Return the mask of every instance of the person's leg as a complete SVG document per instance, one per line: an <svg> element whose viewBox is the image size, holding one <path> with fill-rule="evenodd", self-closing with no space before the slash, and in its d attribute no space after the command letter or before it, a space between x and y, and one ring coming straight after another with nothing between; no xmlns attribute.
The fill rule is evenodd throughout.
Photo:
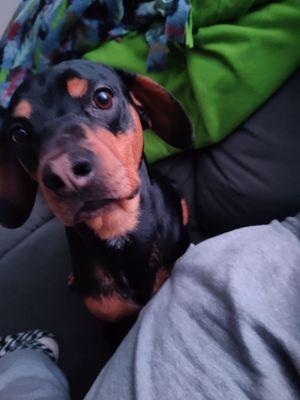
<svg viewBox="0 0 300 400"><path fill-rule="evenodd" d="M68 384L63 374L57 366L55 362L58 357L58 346L50 334L38 331L20 333L15 335L10 335L0 338L0 400L69 400Z"/></svg>
<svg viewBox="0 0 300 400"><path fill-rule="evenodd" d="M144 309L135 325L101 373L84 400L133 400L184 400L220 400L259 400L295 400L300 398L300 330L298 313L300 300L300 213L297 218L288 220L282 224L275 221L269 225L245 228L213 238L193 247L176 263L172 276Z"/></svg>

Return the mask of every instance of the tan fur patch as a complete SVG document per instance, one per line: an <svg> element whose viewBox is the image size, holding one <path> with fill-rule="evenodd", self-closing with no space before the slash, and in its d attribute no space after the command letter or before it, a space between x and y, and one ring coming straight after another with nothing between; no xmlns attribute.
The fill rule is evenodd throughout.
<svg viewBox="0 0 300 400"><path fill-rule="evenodd" d="M90 220L86 221L88 226L102 239L107 239L124 235L136 227L139 220L139 213L140 197L138 194L135 198L126 200L140 185L140 180L138 174L138 170L141 158L143 147L143 141L142 130L137 112L130 105L130 111L134 122L132 131L115 135L110 132L103 129L93 132L86 128L86 133L88 141L88 146L95 154L99 155L105 176L104 178L109 186L112 193L124 199L119 201L112 208L105 211L99 216Z"/></svg>
<svg viewBox="0 0 300 400"><path fill-rule="evenodd" d="M78 98L82 97L87 93L88 89L88 81L84 79L78 78L72 78L67 81L67 90L69 95L74 98Z"/></svg>
<svg viewBox="0 0 300 400"><path fill-rule="evenodd" d="M182 214L183 224L185 227L188 223L189 219L189 212L187 203L185 199L183 198L182 197L181 202Z"/></svg>
<svg viewBox="0 0 300 400"><path fill-rule="evenodd" d="M141 307L122 298L117 294L109 296L87 297L84 301L87 307L92 314L98 318L103 321L117 321L127 316L137 314Z"/></svg>
<svg viewBox="0 0 300 400"><path fill-rule="evenodd" d="M100 216L86 221L87 225L94 231L96 235L102 239L108 239L116 237L124 236L129 232L135 229L138 224L139 220L139 213L140 197L138 194L136 197L130 200L122 200L118 202L118 206L114 207L113 210L104 212Z"/></svg>
<svg viewBox="0 0 300 400"><path fill-rule="evenodd" d="M158 272L156 276L154 286L152 292L153 295L157 293L160 288L170 276L170 272L165 268L161 268Z"/></svg>
<svg viewBox="0 0 300 400"><path fill-rule="evenodd" d="M90 150L98 154L103 158L109 157L112 161L113 157L117 158L123 165L136 173L140 162L143 149L143 135L140 120L138 114L134 108L130 104L129 108L133 121L132 128L125 132L120 133L116 135L113 134L108 130L101 128L95 131L85 127L86 135L90 145ZM105 146L109 153L104 154Z"/></svg>
<svg viewBox="0 0 300 400"><path fill-rule="evenodd" d="M26 100L21 100L15 108L13 115L14 117L25 118L30 118L30 117L32 114L32 107L30 103Z"/></svg>
<svg viewBox="0 0 300 400"><path fill-rule="evenodd" d="M72 286L75 280L74 276L72 272L70 272L67 278L67 284L68 286Z"/></svg>
<svg viewBox="0 0 300 400"><path fill-rule="evenodd" d="M89 128L84 127L86 134L86 140L83 146L94 153L101 161L101 173L104 175L100 178L106 181L111 189L115 190L119 193L125 192L121 197L128 197L139 184L138 171L143 149L143 140L142 129L138 114L131 105L130 110L133 121L132 128L127 131L115 135L105 128L101 128L94 131Z"/></svg>
<svg viewBox="0 0 300 400"><path fill-rule="evenodd" d="M67 202L63 202L63 201L58 202L56 197L54 193L53 193L49 190L43 185L39 184L40 187L47 204L56 217L57 216L65 226L73 226L75 222L74 219L74 212Z"/></svg>

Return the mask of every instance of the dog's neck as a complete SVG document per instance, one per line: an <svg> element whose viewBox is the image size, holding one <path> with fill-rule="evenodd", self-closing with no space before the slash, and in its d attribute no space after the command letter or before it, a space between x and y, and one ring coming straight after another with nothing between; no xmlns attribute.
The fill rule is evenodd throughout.
<svg viewBox="0 0 300 400"><path fill-rule="evenodd" d="M180 203L176 197L176 192L165 184L163 179L152 170L149 176L146 160L142 160L139 172L141 183L139 194L138 213L138 222L136 226L122 235L107 239L103 239L89 226L85 222L73 227L67 228L67 232L71 253L75 283L75 287L84 295L89 295L101 292L103 283L101 276L106 274L113 279L121 295L134 300L138 304L145 304L160 284L155 283L157 271L171 268L177 258L183 254L187 247L188 243L187 237L183 231L180 216Z"/></svg>
<svg viewBox="0 0 300 400"><path fill-rule="evenodd" d="M128 241L128 234L132 235L136 231L142 222L145 203L147 207L151 197L152 184L149 176L148 167L145 159L143 156L139 170L139 175L141 182L140 190L133 199L123 200L119 207L114 211L93 219L83 224L91 230L100 241L105 241L108 247L119 249L123 248Z"/></svg>

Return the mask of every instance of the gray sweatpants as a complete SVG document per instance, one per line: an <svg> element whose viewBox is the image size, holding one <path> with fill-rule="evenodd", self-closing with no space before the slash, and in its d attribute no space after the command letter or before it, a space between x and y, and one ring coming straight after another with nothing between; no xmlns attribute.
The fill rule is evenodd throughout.
<svg viewBox="0 0 300 400"><path fill-rule="evenodd" d="M300 399L300 215L280 223L275 221L268 225L240 229L208 240L196 246L191 246L185 255L176 263L172 276L143 310L138 320L109 362L101 372L87 395L85 400L153 400L209 400L224 399L233 400L254 399L287 400ZM27 352L27 374L24 382L25 368L20 368L20 356L25 350L21 350L0 359L0 399L37 399L67 399L66 383L55 365L48 362L38 364L33 350Z"/></svg>

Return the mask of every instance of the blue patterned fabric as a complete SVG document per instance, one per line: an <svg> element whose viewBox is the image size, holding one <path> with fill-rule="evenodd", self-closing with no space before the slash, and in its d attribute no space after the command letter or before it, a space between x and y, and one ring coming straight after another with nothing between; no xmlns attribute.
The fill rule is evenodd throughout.
<svg viewBox="0 0 300 400"><path fill-rule="evenodd" d="M159 0L137 3L130 9L124 9L123 0L23 0L16 12L0 43L0 104L6 106L15 90L22 81L28 71L41 72L49 65L65 59L80 58L84 53L97 47L106 40L119 39L129 32L136 31L145 32L145 36L150 48L147 64L148 70L161 70L166 63L168 51L168 41L184 44L185 27L187 23L189 12L189 6L185 0Z"/></svg>

